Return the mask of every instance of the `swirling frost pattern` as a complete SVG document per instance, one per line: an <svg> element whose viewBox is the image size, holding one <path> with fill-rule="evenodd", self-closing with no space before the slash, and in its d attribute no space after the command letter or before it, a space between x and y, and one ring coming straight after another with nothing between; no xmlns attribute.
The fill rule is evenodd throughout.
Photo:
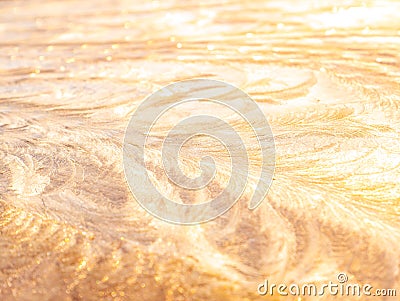
<svg viewBox="0 0 400 301"><path fill-rule="evenodd" d="M280 298L257 296L257 284L267 278L274 283L328 283L340 272L346 272L351 283L368 283L377 288L400 288L400 70L400 3L396 1L200 1L76 1L6 1L0 3L0 232L0 299L8 300L276 300ZM122 140L130 115L148 94L171 82L199 77L223 80L241 87L257 101L270 122L275 138L277 156L275 177L267 198L256 211L247 211L247 194L225 215L209 223L188 227L172 225L158 220L145 212L132 197L125 182L122 165ZM151 167L160 186L183 202L196 196L175 192L163 177L156 158ZM188 156L212 149L188 143ZM189 172L197 163L189 157L183 159ZM227 155L216 144L213 156ZM149 152L156 157L161 153L155 148ZM219 172L221 183L229 175ZM335 298L325 295L316 299L330 300ZM218 182L207 193L214 195Z"/></svg>

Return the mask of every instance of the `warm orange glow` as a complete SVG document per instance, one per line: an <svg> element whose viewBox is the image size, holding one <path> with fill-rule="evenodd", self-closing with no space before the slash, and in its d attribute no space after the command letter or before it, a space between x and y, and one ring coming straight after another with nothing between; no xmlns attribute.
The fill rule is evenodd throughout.
<svg viewBox="0 0 400 301"><path fill-rule="evenodd" d="M257 285L267 277L277 283L325 283L334 279L339 272L346 272L351 283L368 283L378 288L400 288L400 42L399 1L129 1L0 1L0 36L0 244L0 300L279 300L257 295ZM267 117L275 136L277 159L274 180L267 198L256 211L247 211L247 199L255 187L249 184L241 202L225 215L209 223L190 227L175 226L156 219L143 210L133 198L125 181L122 165L122 141L129 117L147 95L172 82L199 77L223 80L241 88L256 100ZM229 176L223 168L219 171L214 191L208 188L197 195L179 191L161 175L159 149L148 150L155 180L165 193L183 202L217 193ZM212 153L222 167L229 161L221 145L211 141L202 149L200 140L190 142L182 152L182 169L190 175L196 174L198 165L195 154ZM254 166L251 181L257 176L259 161L256 150L250 142L251 159ZM180 110L181 115L202 109L188 106ZM155 128L154 136L166 134L162 124Z"/></svg>

